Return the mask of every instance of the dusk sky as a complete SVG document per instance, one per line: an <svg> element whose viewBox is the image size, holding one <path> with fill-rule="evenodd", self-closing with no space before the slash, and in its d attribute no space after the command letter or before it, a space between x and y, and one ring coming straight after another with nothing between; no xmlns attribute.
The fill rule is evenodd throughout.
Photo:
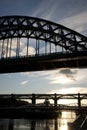
<svg viewBox="0 0 87 130"><path fill-rule="evenodd" d="M65 69L60 69L53 71L30 72L24 73L1 74L0 75L0 94L4 94L19 93L45 93L87 93L87 69L82 69L76 68L78 69L63 68ZM0 16L15 15L19 15L36 17L41 18L52 21L67 27L76 31L86 36L87 36L87 0L0 0Z"/></svg>

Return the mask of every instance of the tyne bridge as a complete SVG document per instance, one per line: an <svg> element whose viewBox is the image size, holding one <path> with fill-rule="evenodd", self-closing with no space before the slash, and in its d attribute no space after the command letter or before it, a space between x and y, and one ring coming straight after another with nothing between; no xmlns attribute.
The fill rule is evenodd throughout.
<svg viewBox="0 0 87 130"><path fill-rule="evenodd" d="M0 17L0 73L23 72L21 71L36 71L49 70L68 67L73 68L83 68L87 67L87 37L77 32L59 24L49 21L38 18L31 17L25 16L2 16L4 17Z"/></svg>

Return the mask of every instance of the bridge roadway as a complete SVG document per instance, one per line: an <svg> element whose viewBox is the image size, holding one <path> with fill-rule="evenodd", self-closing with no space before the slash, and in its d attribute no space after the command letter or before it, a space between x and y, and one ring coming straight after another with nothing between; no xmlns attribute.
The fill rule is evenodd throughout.
<svg viewBox="0 0 87 130"><path fill-rule="evenodd" d="M27 56L23 57L25 56L20 57L4 58L6 59L2 58L0 60L0 73L6 73L19 72L30 71L34 71L51 70L61 68L69 68L67 67L74 68L86 68L87 66L87 51L83 52L75 52L71 53L67 52L68 53L64 52L61 52L48 54L38 55Z"/></svg>
<svg viewBox="0 0 87 130"><path fill-rule="evenodd" d="M87 106L80 106L82 107L74 106L70 106L66 104L67 105L60 105L62 104L55 106L52 104L51 104L48 106L46 106L42 104L40 105L41 104L37 105L31 105L29 106L25 105L27 106L16 107L16 109L20 109L33 110L43 110L48 111L46 110L59 111L70 111L79 112L77 111L87 112Z"/></svg>
<svg viewBox="0 0 87 130"><path fill-rule="evenodd" d="M19 110L32 111L32 110L39 111L37 110L44 111L50 111L48 110L53 111L72 111L76 112L81 111L79 112L87 113L87 106L81 106L80 108L77 106L61 105L55 106L52 104L48 105L50 106L46 106L43 104L44 105L40 104L42 105L38 104L40 105L28 105L17 107L4 107L6 108L0 107L0 110L3 110L1 109L6 110L11 110L9 109L13 110L11 109Z"/></svg>

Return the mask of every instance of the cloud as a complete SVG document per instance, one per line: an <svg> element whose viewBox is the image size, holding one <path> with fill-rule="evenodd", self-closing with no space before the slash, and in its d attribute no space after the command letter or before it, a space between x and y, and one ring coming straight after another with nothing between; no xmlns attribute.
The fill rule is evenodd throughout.
<svg viewBox="0 0 87 130"><path fill-rule="evenodd" d="M66 75L68 74L71 75L73 74L77 74L75 73L78 71L67 68L64 68L66 69L62 69L58 72Z"/></svg>
<svg viewBox="0 0 87 130"><path fill-rule="evenodd" d="M80 33L84 32L82 31L87 31L87 16L86 18L87 14L87 11L83 11L85 12L80 12L79 14L68 17L65 18L58 22L61 24L65 25L65 26L70 28Z"/></svg>
<svg viewBox="0 0 87 130"><path fill-rule="evenodd" d="M24 81L23 81L19 84L21 85L25 85L30 81L26 80Z"/></svg>
<svg viewBox="0 0 87 130"><path fill-rule="evenodd" d="M32 15L38 17L44 18L50 20L57 21L61 20L61 21L66 18L72 17L81 13L84 11L86 12L87 10L87 6L86 8L87 2L86 0L83 1L81 0L78 1L76 0L71 1L73 0L55 0L55 3L54 0L45 0L40 2L39 3L37 7L34 11ZM78 19L77 21L79 22ZM78 4L75 4L76 3Z"/></svg>
<svg viewBox="0 0 87 130"><path fill-rule="evenodd" d="M49 20L59 23L74 30L76 30L76 31L85 35L87 35L87 9L86 4L87 6L87 1L85 0L84 1L80 0L79 1L75 0L71 1L73 0L55 0L55 2L52 0L47 0L49 1L43 0L45 1L41 1L40 4L39 3L36 9L32 15L36 17L38 17ZM75 4L76 3L78 4Z"/></svg>
<svg viewBox="0 0 87 130"><path fill-rule="evenodd" d="M28 55L34 55L35 53L35 49L33 47L29 47L28 50ZM20 54L24 56L25 55L27 55L27 47L24 47Z"/></svg>
<svg viewBox="0 0 87 130"><path fill-rule="evenodd" d="M63 88L65 84L65 87L67 84L67 88L69 86L76 86L78 85L79 87L86 86L85 84L87 84L87 79L86 81L87 73L87 69L71 69L69 68L65 69L67 68L63 69L48 71L34 72L30 73L32 72L28 73L30 72L26 73L19 73L22 75L32 78L32 77L35 78L39 78L47 81L49 85L49 86L54 85L62 85Z"/></svg>
<svg viewBox="0 0 87 130"><path fill-rule="evenodd" d="M64 84L62 85L68 84L66 85L70 84L74 84L72 83L76 81L77 80L70 78L69 78L65 76L61 75L62 76L58 76L51 79L50 84Z"/></svg>
<svg viewBox="0 0 87 130"><path fill-rule="evenodd" d="M56 84L59 85L57 86L62 85L63 88L65 84L66 87L66 85L69 86L74 86L74 88L77 84L80 88L81 87L83 86L81 85L86 86L85 84L87 84L87 79L86 81L87 73L87 69L74 69L66 68L68 69L64 68L66 69L62 69L50 71L44 71L44 72L40 74L38 72L38 75L42 76L42 78L47 80L50 85Z"/></svg>
<svg viewBox="0 0 87 130"><path fill-rule="evenodd" d="M36 9L36 11L34 11L33 16L35 16L39 17L37 16L41 17L45 17L45 18L49 16L54 8L55 2L52 0L48 1L50 0L46 1L48 0L43 0L45 1L41 1L38 5ZM48 14L48 15L47 16L47 14Z"/></svg>
<svg viewBox="0 0 87 130"><path fill-rule="evenodd" d="M64 87L66 88L61 88L53 90L52 90L49 92L47 93L51 94L53 93L62 94L69 94L82 93L87 93L87 88L83 87L72 87L68 88L70 87Z"/></svg>
<svg viewBox="0 0 87 130"><path fill-rule="evenodd" d="M65 75L67 78L72 78L70 79L75 81L76 79L75 78L77 71L77 70L70 69L68 68L69 69L64 68L66 69L61 69L59 72L59 74Z"/></svg>
<svg viewBox="0 0 87 130"><path fill-rule="evenodd" d="M51 72L47 71L50 73L46 74L45 79L47 79L48 80L50 84L72 84L72 83L77 81L77 71L78 73L77 69L68 69L70 68L66 69L65 67L65 69L50 71Z"/></svg>

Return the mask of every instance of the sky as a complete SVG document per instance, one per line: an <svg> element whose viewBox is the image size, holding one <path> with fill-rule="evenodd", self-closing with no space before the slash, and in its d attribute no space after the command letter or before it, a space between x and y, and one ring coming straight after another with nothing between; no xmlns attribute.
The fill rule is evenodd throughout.
<svg viewBox="0 0 87 130"><path fill-rule="evenodd" d="M21 93L25 94L26 92L27 94L34 93L87 93L87 69L82 69L76 68L78 69L63 68L65 69L61 69L50 71L33 72L29 72L23 73L24 72L18 73L4 74L0 74L0 94L4 94ZM78 32L86 36L87 36L87 0L0 0L0 16L15 15L19 15L36 17L41 18L52 21L65 26Z"/></svg>

